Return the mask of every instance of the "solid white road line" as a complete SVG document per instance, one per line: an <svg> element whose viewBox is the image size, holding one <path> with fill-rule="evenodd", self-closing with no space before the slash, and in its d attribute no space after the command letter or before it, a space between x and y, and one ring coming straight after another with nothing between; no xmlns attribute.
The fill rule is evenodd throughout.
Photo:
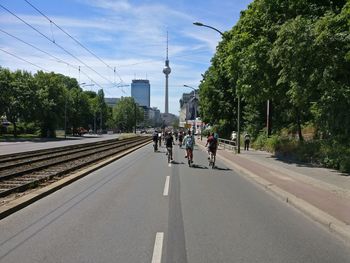
<svg viewBox="0 0 350 263"><path fill-rule="evenodd" d="M170 176L167 176L166 178L163 194L163 196L168 196L169 188L170 180Z"/></svg>
<svg viewBox="0 0 350 263"><path fill-rule="evenodd" d="M154 248L153 253L152 259L152 263L161 263L162 251L163 242L164 234L163 232L158 232L156 235Z"/></svg>

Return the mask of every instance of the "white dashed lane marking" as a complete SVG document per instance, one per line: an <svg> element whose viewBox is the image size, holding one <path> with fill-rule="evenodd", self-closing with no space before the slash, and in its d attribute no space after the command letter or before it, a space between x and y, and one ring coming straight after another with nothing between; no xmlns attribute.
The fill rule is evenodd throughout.
<svg viewBox="0 0 350 263"><path fill-rule="evenodd" d="M170 176L167 176L166 178L163 194L164 196L168 196L169 188L170 180Z"/></svg>
<svg viewBox="0 0 350 263"><path fill-rule="evenodd" d="M162 232L158 232L156 235L154 247L152 259L152 263L161 263L162 251L163 241L164 237L164 233Z"/></svg>

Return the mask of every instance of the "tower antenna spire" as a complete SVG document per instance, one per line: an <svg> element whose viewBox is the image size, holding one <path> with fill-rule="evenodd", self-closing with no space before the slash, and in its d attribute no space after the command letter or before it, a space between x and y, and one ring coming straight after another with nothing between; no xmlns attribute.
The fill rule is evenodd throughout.
<svg viewBox="0 0 350 263"><path fill-rule="evenodd" d="M167 40L166 53L166 60L168 60L168 30L167 32Z"/></svg>
<svg viewBox="0 0 350 263"><path fill-rule="evenodd" d="M166 79L165 88L165 113L167 114L169 113L168 106L168 79L170 72L171 74L171 69L169 65L168 52L168 32L167 30L167 35L166 50L166 54L165 67L163 68L163 72L165 75L165 81Z"/></svg>

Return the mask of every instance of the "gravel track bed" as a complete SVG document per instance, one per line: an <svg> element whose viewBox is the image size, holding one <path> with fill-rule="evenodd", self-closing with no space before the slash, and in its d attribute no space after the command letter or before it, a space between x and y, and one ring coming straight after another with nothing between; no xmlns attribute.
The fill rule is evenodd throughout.
<svg viewBox="0 0 350 263"><path fill-rule="evenodd" d="M91 149L82 153L74 153L68 156L62 156L53 160L44 161L40 163L33 163L37 166L32 168L32 165L25 165L15 171L8 172L7 175L0 173L0 197L4 197L15 192L19 192L36 187L43 183L50 181L55 178L54 182L59 179L64 175L81 168L90 165L115 154L137 145L150 139L145 137L126 141L122 140L117 143L103 147L97 147L99 150Z"/></svg>
<svg viewBox="0 0 350 263"><path fill-rule="evenodd" d="M60 151L59 153L48 154L46 153L38 157L32 161L33 158L27 157L18 162L17 160L8 165L8 167L0 169L0 180L7 179L11 177L19 176L26 173L41 169L47 166L56 164L80 157L85 155L94 154L100 151L107 150L111 148L117 147L122 144L128 143L131 140L123 140L119 141L115 141L103 144L93 145L77 149L70 147L69 150Z"/></svg>

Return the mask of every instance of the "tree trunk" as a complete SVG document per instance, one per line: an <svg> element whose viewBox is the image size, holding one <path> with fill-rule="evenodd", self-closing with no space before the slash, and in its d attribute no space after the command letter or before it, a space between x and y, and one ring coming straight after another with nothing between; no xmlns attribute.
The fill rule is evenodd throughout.
<svg viewBox="0 0 350 263"><path fill-rule="evenodd" d="M297 124L298 134L299 140L300 142L304 141L302 133L301 122L301 118L299 109L297 107L296 111L297 115Z"/></svg>
<svg viewBox="0 0 350 263"><path fill-rule="evenodd" d="M14 128L13 133L14 137L17 138L17 126L15 121L14 120L13 125Z"/></svg>

